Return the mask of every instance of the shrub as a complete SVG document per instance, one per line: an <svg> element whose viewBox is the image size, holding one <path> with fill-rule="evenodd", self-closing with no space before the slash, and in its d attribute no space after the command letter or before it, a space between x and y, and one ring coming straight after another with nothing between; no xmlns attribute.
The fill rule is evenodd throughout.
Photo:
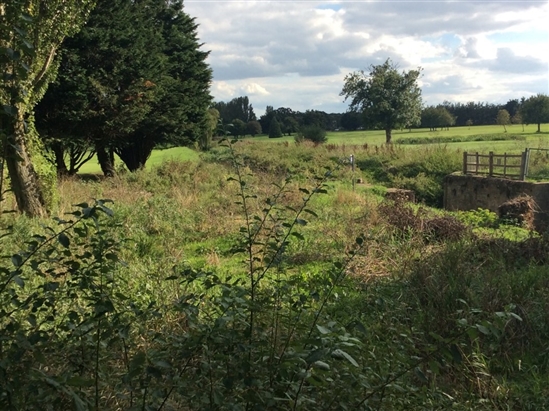
<svg viewBox="0 0 549 411"><path fill-rule="evenodd" d="M296 136L296 141L301 140L308 140L313 142L317 144L321 144L327 142L327 135L325 130L321 127L317 125L312 125L308 126L303 126L300 130L297 137Z"/></svg>
<svg viewBox="0 0 549 411"><path fill-rule="evenodd" d="M278 138L283 136L280 125L276 117L273 117L270 124L269 131L269 138Z"/></svg>

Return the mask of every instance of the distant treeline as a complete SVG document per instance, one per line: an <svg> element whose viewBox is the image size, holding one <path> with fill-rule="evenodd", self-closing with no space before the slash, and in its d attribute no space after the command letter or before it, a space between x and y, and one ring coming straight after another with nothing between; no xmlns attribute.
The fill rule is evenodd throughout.
<svg viewBox="0 0 549 411"><path fill-rule="evenodd" d="M213 108L219 112L219 116L224 132L228 132L236 136L242 136L248 134L254 135L268 132L271 126L271 122L275 119L280 126L281 133L287 135L291 135L299 130L303 126L310 126L314 125L319 126L325 130L334 130L342 127L341 122L344 114L340 113L327 113L323 111L313 110L307 110L304 112L295 111L290 108L281 107L276 109L272 106L267 106L265 113L258 118L247 96L235 98L228 102L218 102L214 103ZM359 123L354 129L360 127Z"/></svg>
<svg viewBox="0 0 549 411"><path fill-rule="evenodd" d="M510 100L505 104L496 104L480 102L456 103L446 101L437 107L443 107L454 117L456 126L465 126L470 124L477 125L493 125L498 123L496 121L499 110L506 109L511 118L515 117L518 113L522 103L525 101L524 96L520 101L517 99Z"/></svg>
<svg viewBox="0 0 549 411"><path fill-rule="evenodd" d="M295 111L290 108L282 107L276 109L272 106L267 106L265 113L258 118L247 96L242 96L227 102L214 102L214 108L218 110L221 122L231 134L239 135L268 133L273 117L279 123L283 134L288 135L298 131L301 126L317 125L326 130L355 130L364 128L364 120L361 114L356 112L338 113L328 113L317 110ZM434 106L426 106L423 110L421 123L412 127L437 127L481 125L496 125L499 110L507 110L513 123L521 123L520 108L526 99L521 99L513 99L504 104L496 104L484 102L476 102L460 103L445 101L441 104ZM435 111L446 112L446 120L443 125L438 121L433 122L433 115ZM248 124L253 122L253 128Z"/></svg>

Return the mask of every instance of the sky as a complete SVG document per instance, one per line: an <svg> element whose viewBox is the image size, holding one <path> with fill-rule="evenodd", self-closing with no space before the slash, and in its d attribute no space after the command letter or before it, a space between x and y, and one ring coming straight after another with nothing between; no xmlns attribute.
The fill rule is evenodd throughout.
<svg viewBox="0 0 549 411"><path fill-rule="evenodd" d="M184 9L199 25L197 31L204 50L210 51L208 62L213 70L212 94L216 101L227 101L240 96L248 96L257 116L264 114L266 106L286 107L299 111L311 109L333 113L346 111L349 105L340 94L347 74L361 70L367 73L372 65L382 64L389 58L402 70L422 68L421 86L424 105L435 105L444 101L461 102L478 101L503 104L509 100L539 93L549 94L549 1L432 0L416 1L409 0L325 1L303 0L253 1L223 0L185 0Z"/></svg>

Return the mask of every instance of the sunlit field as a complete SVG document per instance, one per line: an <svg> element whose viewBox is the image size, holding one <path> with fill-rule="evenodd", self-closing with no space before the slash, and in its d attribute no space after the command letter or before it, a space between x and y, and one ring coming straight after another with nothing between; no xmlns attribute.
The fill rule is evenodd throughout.
<svg viewBox="0 0 549 411"><path fill-rule="evenodd" d="M507 126L507 133L503 132L503 127L494 125L488 126L452 127L448 130L429 131L429 129L394 130L392 136L394 144L410 148L416 148L425 144L407 144L411 139L424 138L432 139L437 138L443 141L435 143L446 145L450 148L474 152L486 152L493 151L499 153L515 153L520 152L527 148L549 148L549 123L541 126L542 133L537 133L537 125L524 125L524 131L522 125ZM347 145L345 146L362 145L380 146L385 144L385 134L383 130L366 130L353 132L337 131L328 132L328 144ZM198 160L200 155L197 151L184 147L178 147L169 149L155 150L146 164L147 169L159 165L168 160L193 161ZM281 138L271 139L265 136L247 137L242 140L248 140L267 143L294 142L294 136L285 136ZM100 173L100 168L95 157L81 167L80 174L86 174ZM472 139L477 137L483 141L444 142L444 139L450 139L462 136L465 139Z"/></svg>

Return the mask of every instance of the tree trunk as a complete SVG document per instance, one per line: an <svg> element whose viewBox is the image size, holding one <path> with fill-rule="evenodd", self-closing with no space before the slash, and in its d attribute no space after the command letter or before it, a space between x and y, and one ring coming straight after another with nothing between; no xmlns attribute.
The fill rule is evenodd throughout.
<svg viewBox="0 0 549 411"><path fill-rule="evenodd" d="M70 174L65 162L64 155L65 154L62 145L58 143L51 144L51 150L53 151L55 159L55 163L57 170L57 175L60 177L67 176Z"/></svg>
<svg viewBox="0 0 549 411"><path fill-rule="evenodd" d="M127 167L129 171L134 172L144 167L154 148L154 143L151 139L135 137L130 144L121 149L117 149L117 154Z"/></svg>
<svg viewBox="0 0 549 411"><path fill-rule="evenodd" d="M96 152L99 163L103 173L107 177L113 177L116 173L114 166L114 160L112 151L108 150L102 145L96 145Z"/></svg>
<svg viewBox="0 0 549 411"><path fill-rule="evenodd" d="M540 130L541 123L538 123L538 126L537 133L541 133L541 128Z"/></svg>
<svg viewBox="0 0 549 411"><path fill-rule="evenodd" d="M13 137L8 139L6 147L6 163L8 168L11 185L17 204L19 210L31 217L44 217L47 213L46 208L46 204L38 176L31 161L26 142L26 135L24 121L21 115L16 118L6 122L14 125L13 129L8 131L8 135L13 133Z"/></svg>
<svg viewBox="0 0 549 411"><path fill-rule="evenodd" d="M386 144L391 144L392 142L392 135L391 133L392 131L390 127L389 127L385 129L386 139Z"/></svg>

